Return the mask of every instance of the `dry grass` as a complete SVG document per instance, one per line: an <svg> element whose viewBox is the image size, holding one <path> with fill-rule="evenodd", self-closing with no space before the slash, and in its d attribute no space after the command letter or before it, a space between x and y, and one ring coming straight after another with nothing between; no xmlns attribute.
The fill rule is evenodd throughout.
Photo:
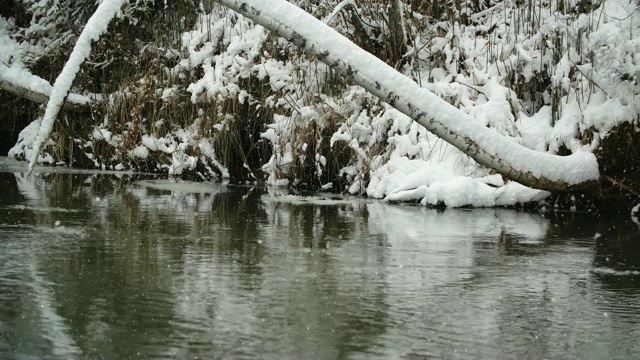
<svg viewBox="0 0 640 360"><path fill-rule="evenodd" d="M147 171L167 171L158 165L171 163L171 154L155 151L145 160L135 160L127 152L140 145L143 134L159 138L173 135L177 129L196 128L198 138L210 139L218 161L229 170L232 183L266 179L260 167L270 159L275 147L260 136L274 120L274 113L291 118L290 136L282 138L279 149L291 146L293 159L290 170L276 175L300 187L315 189L329 182L337 184L334 189L343 190L347 180L341 172L347 165L359 163L363 190L371 168L370 159L389 153L385 138L375 145L363 147L366 159L349 145L339 141L331 146L331 139L347 116L326 104L328 98L339 104L346 90L351 84L333 71L325 68L295 47L284 45L273 35L263 45L261 52L267 57L293 65L295 89L274 90L267 78L261 80L254 76L241 79L237 85L248 94L248 100L241 101L236 97L192 101L187 86L203 77L201 67L178 76L168 70L175 68L178 60L163 55L169 49L181 49L181 33L192 28L197 20L199 0L175 1L166 9L156 6L138 14L138 23L120 22L95 45L93 53L76 82L76 88L113 95L88 115L63 114L56 124L55 146L46 149L59 161L76 166L94 166L84 153L89 151L99 163L107 167L122 163L127 167ZM475 25L472 15L495 4L486 0L405 1L407 44L416 47L413 56L397 57L390 42L388 17L382 9L388 9L389 0L358 0L332 20L331 24L357 44L406 73L417 73L418 69L455 67L462 75L471 72L465 53L454 36L448 40L449 49L459 55L452 65L443 50L418 57L434 41L443 39L453 27ZM556 66L569 48L581 50L592 29L588 28L578 35L559 30L535 44L532 49L543 55L534 76L524 78L521 61L513 65L505 60L515 53L513 42L534 37L540 31L542 15L546 3L541 0L517 1L518 6L509 19L509 26L499 39L494 29L480 31L475 35L489 41L485 49L486 67L495 66L504 80L503 85L513 90L527 112L534 113L545 105L550 105L554 122L561 118L567 91L552 80ZM52 82L62 66L70 49L63 47L35 64L34 71ZM599 156L612 166L603 172L624 180L633 166L615 159L613 147L604 146ZM222 174L206 158L195 142L184 150L186 154L201 160L196 169L184 175L196 178L212 171ZM575 90L579 99L588 99L597 88L573 63L569 80L580 85ZM597 4L585 1L559 1L557 10L569 16L589 13ZM90 148L85 146L94 128L104 123L106 118L108 131L123 136L116 144L95 138ZM322 19L332 12L333 2L305 2L306 9ZM18 112L0 114L0 121L28 114L32 118L38 107L21 105ZM625 144L628 128L621 127L619 138L614 137L603 144ZM301 115L301 107L310 107L320 115L311 120ZM380 106L375 100L364 99L361 108ZM268 101L284 99L286 106L268 106ZM163 99L161 89L174 89L174 95ZM218 6L211 0L202 3L206 11ZM593 134L584 133L584 141L592 140ZM579 61L592 62L588 53ZM323 156L327 163L321 164L319 156ZM413 44L419 38L422 44Z"/></svg>

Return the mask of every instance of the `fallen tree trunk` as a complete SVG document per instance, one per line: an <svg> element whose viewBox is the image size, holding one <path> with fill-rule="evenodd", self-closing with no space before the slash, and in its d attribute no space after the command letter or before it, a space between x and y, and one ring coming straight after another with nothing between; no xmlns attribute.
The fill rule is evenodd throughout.
<svg viewBox="0 0 640 360"><path fill-rule="evenodd" d="M49 100L49 95L43 92L19 85L2 78L0 78L0 89L14 94L18 96L40 104L46 104ZM63 109L68 111L84 113L90 111L90 103L86 102L74 102L67 98L63 105Z"/></svg>
<svg viewBox="0 0 640 360"><path fill-rule="evenodd" d="M50 97L41 122L38 134L32 145L35 150L32 154L29 160L29 175L33 172L34 167L37 162L41 149L43 145L49 137L52 130L58 113L60 109L69 95L70 90L82 63L89 57L91 50L91 45L92 41L98 40L101 34L107 31L107 28L112 19L120 13L120 9L127 0L103 0L98 6L94 13L90 18L80 34L67 62L53 84Z"/></svg>
<svg viewBox="0 0 640 360"><path fill-rule="evenodd" d="M361 49L325 24L286 0L214 0L219 3L249 18L306 51L419 123L434 134L456 147L481 164L494 170L507 178L533 188L557 192L577 190L596 187L599 177L598 163L595 156L586 150L567 156L557 156L528 149L484 126L469 115L451 105L396 71L376 57Z"/></svg>

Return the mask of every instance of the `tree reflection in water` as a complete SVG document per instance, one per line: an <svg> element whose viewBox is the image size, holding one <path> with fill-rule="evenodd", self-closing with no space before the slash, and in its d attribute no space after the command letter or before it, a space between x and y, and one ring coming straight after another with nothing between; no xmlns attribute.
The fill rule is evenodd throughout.
<svg viewBox="0 0 640 360"><path fill-rule="evenodd" d="M289 200L252 187L231 188L213 184L174 184L159 180L93 174L61 173L27 177L20 173L0 173L3 191L0 212L0 352L16 357L57 358L198 357L297 358L387 357L528 358L598 358L636 354L640 326L638 257L637 228L620 225L613 231L609 223L575 215L569 220L503 209L455 210L441 211L348 198L335 201Z"/></svg>

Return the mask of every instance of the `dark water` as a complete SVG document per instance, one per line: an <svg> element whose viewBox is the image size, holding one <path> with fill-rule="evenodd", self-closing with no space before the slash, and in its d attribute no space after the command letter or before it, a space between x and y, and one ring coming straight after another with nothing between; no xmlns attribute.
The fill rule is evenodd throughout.
<svg viewBox="0 0 640 360"><path fill-rule="evenodd" d="M0 171L0 359L376 359L640 359L640 248L638 226L623 216L616 223L581 215L542 215L499 209L437 211L354 199L335 203L271 197L264 190L202 185L163 190L154 188L168 182L135 183L127 176L68 173L40 174L28 178L19 167L7 167L5 159Z"/></svg>

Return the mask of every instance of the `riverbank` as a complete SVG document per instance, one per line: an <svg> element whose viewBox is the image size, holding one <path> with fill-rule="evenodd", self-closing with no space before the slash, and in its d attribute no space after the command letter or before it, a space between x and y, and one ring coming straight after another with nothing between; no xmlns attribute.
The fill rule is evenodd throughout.
<svg viewBox="0 0 640 360"><path fill-rule="evenodd" d="M461 5L403 4L403 46L393 48L394 35L387 23L392 9L370 3L351 5L338 1L300 5L359 45L481 123L514 142L540 152L565 155L583 151L596 153L600 165L601 185L587 194L552 194L521 187L480 165L390 106L336 74L333 69L317 61L238 14L208 1L202 9L185 3L172 3L163 8L126 8L127 19L119 22L96 45L75 84L74 92L99 100L83 111L63 111L41 155L40 162L83 168L153 172L190 179L225 181L354 194L393 201L419 202L426 206L517 206L547 200L566 207L618 209L627 213L639 198L640 170L638 127L639 102L635 60L627 54L638 53L634 20L640 21L636 9L625 1L609 1L586 8L578 3L567 7L543 0L536 10L505 3L466 3ZM29 8L33 18L17 13L0 24L5 72L28 71L51 81L64 63L68 48L73 45L72 24L55 14L40 14L36 8ZM3 121L19 116L36 120L24 129L10 156L28 159L39 126L37 105L12 109L11 104L20 97L3 93ZM90 16L93 2L82 3L83 17ZM47 45L56 41L64 44L55 52ZM45 22L50 28L48 33L34 31Z"/></svg>

